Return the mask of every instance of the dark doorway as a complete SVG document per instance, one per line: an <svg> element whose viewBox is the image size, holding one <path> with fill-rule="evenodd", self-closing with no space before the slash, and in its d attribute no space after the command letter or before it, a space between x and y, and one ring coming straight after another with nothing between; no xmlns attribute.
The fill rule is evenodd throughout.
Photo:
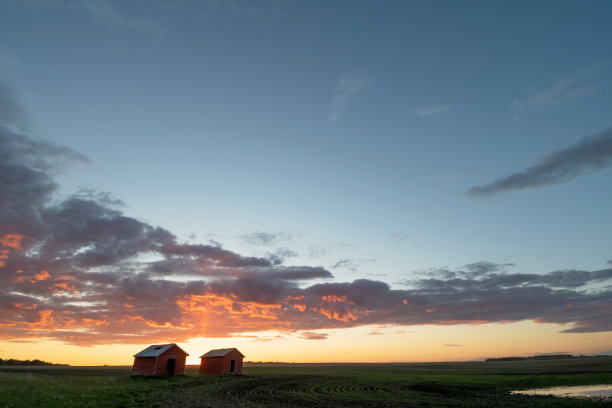
<svg viewBox="0 0 612 408"><path fill-rule="evenodd" d="M174 376L176 361L175 359L168 359L167 364L166 375L170 376Z"/></svg>
<svg viewBox="0 0 612 408"><path fill-rule="evenodd" d="M230 369L230 373L234 373L235 370L235 366L236 360L231 359L233 360L231 360Z"/></svg>

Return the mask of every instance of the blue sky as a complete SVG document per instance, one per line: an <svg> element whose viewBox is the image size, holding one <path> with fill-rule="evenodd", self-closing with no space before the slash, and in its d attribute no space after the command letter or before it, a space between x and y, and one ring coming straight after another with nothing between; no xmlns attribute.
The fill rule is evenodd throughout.
<svg viewBox="0 0 612 408"><path fill-rule="evenodd" d="M59 185L53 196L57 203L81 189L108 193L125 204L117 208L129 217L169 230L182 243L218 246L245 256L283 259L283 265L321 267L333 273L333 283L364 279L383 281L396 290L439 269L465 270L467 265L486 261L511 273L540 274L569 270L594 271L610 268L612 217L612 115L612 5L607 1L471 2L431 1L149 1L30 1L0 0L0 74L5 91L19 108L24 135L69 148L87 157L52 175ZM609 295L609 280L595 286Z"/></svg>

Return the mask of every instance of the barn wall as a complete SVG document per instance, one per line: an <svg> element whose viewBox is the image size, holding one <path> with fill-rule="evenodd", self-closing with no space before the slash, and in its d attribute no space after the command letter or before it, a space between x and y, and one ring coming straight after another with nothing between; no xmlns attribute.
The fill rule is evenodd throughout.
<svg viewBox="0 0 612 408"><path fill-rule="evenodd" d="M236 351L232 351L225 356L224 355L223 368L223 374L230 374L231 362L233 358L236 362L235 363L235 371L231 374L236 374L241 375L242 373L243 357Z"/></svg>
<svg viewBox="0 0 612 408"><path fill-rule="evenodd" d="M209 357L207 358L202 358L199 373L202 374L221 374L223 367L223 357Z"/></svg>
<svg viewBox="0 0 612 408"><path fill-rule="evenodd" d="M202 358L199 373L202 374L230 374L231 360L235 359L235 368L233 374L241 375L243 367L243 357L237 351L233 351L222 357L210 357Z"/></svg>
<svg viewBox="0 0 612 408"><path fill-rule="evenodd" d="M185 368L186 364L186 356L182 355L179 359L179 357L176 358L175 375L175 376L184 375Z"/></svg>
<svg viewBox="0 0 612 408"><path fill-rule="evenodd" d="M184 375L184 373L186 362L186 358L185 354L175 347L173 347L164 353L156 358L154 357L135 357L131 375L154 376L165 376L166 374L168 359L175 359L175 366L174 375Z"/></svg>
<svg viewBox="0 0 612 408"><path fill-rule="evenodd" d="M155 358L139 357L135 357L131 374L135 376L138 375L146 376L150 376L154 375L155 362Z"/></svg>
<svg viewBox="0 0 612 408"><path fill-rule="evenodd" d="M175 359L175 366L174 375L184 375L184 371L186 362L186 356L177 349L173 347L158 357L157 368L157 373L154 375L161 376L166 376L167 364L169 359Z"/></svg>
<svg viewBox="0 0 612 408"><path fill-rule="evenodd" d="M167 357L163 354L157 357L157 366L156 371L154 375L157 376L162 376L166 375L166 373Z"/></svg>
<svg viewBox="0 0 612 408"><path fill-rule="evenodd" d="M235 358L236 362L234 374L238 375L242 375L243 367L243 356L241 355L237 352L234 353L236 354L230 354L231 358Z"/></svg>

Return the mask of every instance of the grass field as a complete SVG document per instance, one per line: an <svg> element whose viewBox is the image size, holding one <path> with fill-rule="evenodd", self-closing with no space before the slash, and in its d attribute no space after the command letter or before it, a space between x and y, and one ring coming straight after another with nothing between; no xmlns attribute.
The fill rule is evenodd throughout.
<svg viewBox="0 0 612 408"><path fill-rule="evenodd" d="M317 364L261 365L245 366L244 376L197 376L197 367L188 367L185 377L161 378L129 378L130 367L0 367L0 408L39 407L107 407L111 408L196 407L558 407L611 407L612 401L534 396L510 395L510 390L561 385L612 384L612 357L603 358L578 358L566 360L413 364L367 364L361 365Z"/></svg>

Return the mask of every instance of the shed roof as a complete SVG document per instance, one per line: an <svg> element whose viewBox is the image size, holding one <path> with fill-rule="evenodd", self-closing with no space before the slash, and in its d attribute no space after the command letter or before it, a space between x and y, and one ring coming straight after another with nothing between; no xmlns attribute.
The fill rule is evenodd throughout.
<svg viewBox="0 0 612 408"><path fill-rule="evenodd" d="M173 347L177 348L183 353L187 356L190 355L187 353L174 343L170 343L172 344L152 345L138 353L133 356L136 357L157 357L161 355Z"/></svg>
<svg viewBox="0 0 612 408"><path fill-rule="evenodd" d="M235 348L227 348L225 349L217 349L211 350L200 357L200 358L211 357L221 357L225 356L230 353L230 352L235 351L243 357L245 357L244 355Z"/></svg>

